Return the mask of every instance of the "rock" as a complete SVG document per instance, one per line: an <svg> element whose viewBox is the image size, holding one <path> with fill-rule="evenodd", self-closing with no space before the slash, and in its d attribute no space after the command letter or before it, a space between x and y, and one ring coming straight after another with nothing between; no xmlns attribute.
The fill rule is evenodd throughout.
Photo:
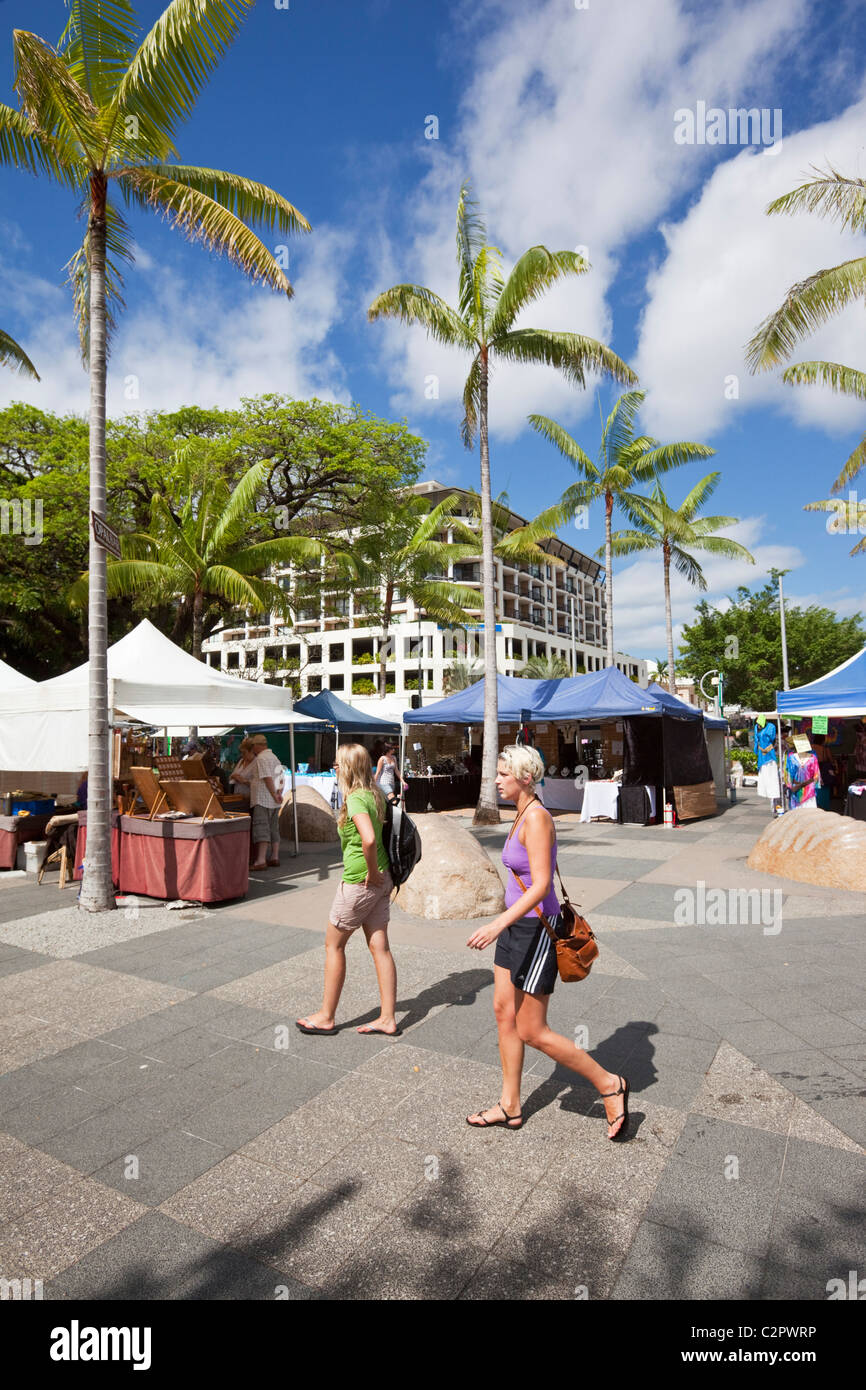
<svg viewBox="0 0 866 1390"><path fill-rule="evenodd" d="M409 914L432 920L458 920L497 916L504 908L504 889L494 866L484 849L469 831L455 824L447 817L435 814L413 815L422 841L422 859L396 897L396 904Z"/></svg>
<svg viewBox="0 0 866 1390"><path fill-rule="evenodd" d="M812 884L851 891L866 892L866 823L826 811L796 808L768 824L746 860L749 868Z"/></svg>
<svg viewBox="0 0 866 1390"><path fill-rule="evenodd" d="M300 784L296 789L298 828L298 837L301 842L331 843L339 841L335 814L324 797L313 788ZM294 840L294 830L291 789L284 797L279 816L280 834L283 839Z"/></svg>

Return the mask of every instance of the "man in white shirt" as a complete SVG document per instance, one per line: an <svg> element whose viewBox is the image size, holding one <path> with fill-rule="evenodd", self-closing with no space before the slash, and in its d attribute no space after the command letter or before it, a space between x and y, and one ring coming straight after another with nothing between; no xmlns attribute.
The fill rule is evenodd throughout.
<svg viewBox="0 0 866 1390"><path fill-rule="evenodd" d="M237 768L233 774L234 780L248 782L250 786L250 804L252 820L251 834L255 850L253 869L261 869L270 866L278 867L280 846L279 813L282 795L283 771L280 761L269 747L265 734L255 734L251 741L255 757L245 768ZM270 846L270 858L266 858Z"/></svg>

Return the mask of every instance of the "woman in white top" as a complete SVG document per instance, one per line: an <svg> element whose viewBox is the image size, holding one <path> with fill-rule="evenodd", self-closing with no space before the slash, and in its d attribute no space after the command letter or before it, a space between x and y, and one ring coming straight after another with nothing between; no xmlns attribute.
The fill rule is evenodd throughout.
<svg viewBox="0 0 866 1390"><path fill-rule="evenodd" d="M384 750L377 763L374 776L376 781L389 803L393 805L399 803L401 787L398 763L395 754L395 745L385 742Z"/></svg>

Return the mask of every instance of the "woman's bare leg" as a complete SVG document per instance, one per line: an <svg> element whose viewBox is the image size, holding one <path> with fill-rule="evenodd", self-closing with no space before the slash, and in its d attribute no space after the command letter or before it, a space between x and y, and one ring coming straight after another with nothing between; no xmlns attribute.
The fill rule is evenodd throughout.
<svg viewBox="0 0 866 1390"><path fill-rule="evenodd" d="M309 1027L329 1028L334 1026L336 1011L345 981L346 969L345 949L352 931L338 928L329 921L326 933L325 947L326 951L323 1002L320 1010L297 1021Z"/></svg>
<svg viewBox="0 0 866 1390"><path fill-rule="evenodd" d="M523 1042L545 1053L556 1061L586 1078L600 1094L618 1090L621 1077L604 1069L585 1051L551 1029L546 1021L550 995L536 996L517 990L516 1020L517 1030ZM612 1135L617 1132L622 1122L623 1114L622 1095L605 1097L604 1105Z"/></svg>
<svg viewBox="0 0 866 1390"><path fill-rule="evenodd" d="M390 948L386 927L369 927L365 925L363 929L375 966L380 995L381 1007L379 1017L356 1030L362 1033L375 1029L394 1034L397 1028L395 1015L397 982L396 975L396 966Z"/></svg>
<svg viewBox="0 0 866 1390"><path fill-rule="evenodd" d="M497 1023L499 1048L503 1077L500 1105L507 1115L518 1117L521 1113L520 1093L524 1051L524 1044L518 1033L516 1023L516 998L518 993L506 968L494 965L494 1011ZM502 1114L498 1105L488 1110L478 1112L469 1119L477 1124L482 1119L489 1121L502 1120Z"/></svg>

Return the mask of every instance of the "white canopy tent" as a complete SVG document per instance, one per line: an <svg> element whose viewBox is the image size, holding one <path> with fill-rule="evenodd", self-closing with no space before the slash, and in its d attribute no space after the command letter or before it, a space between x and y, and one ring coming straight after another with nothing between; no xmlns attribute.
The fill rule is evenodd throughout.
<svg viewBox="0 0 866 1390"><path fill-rule="evenodd" d="M293 725L318 722L292 710L291 694L284 688L269 686L221 674L180 649L145 619L131 632L108 649L109 712L112 720L125 719L156 727L209 728L248 727L280 721L289 724L292 735L292 783L294 787ZM88 663L62 675L43 682L5 683L0 677L0 770L13 769L18 773L79 773L88 767Z"/></svg>
<svg viewBox="0 0 866 1390"><path fill-rule="evenodd" d="M0 691L24 688L36 685L34 680L20 673L0 659Z"/></svg>

